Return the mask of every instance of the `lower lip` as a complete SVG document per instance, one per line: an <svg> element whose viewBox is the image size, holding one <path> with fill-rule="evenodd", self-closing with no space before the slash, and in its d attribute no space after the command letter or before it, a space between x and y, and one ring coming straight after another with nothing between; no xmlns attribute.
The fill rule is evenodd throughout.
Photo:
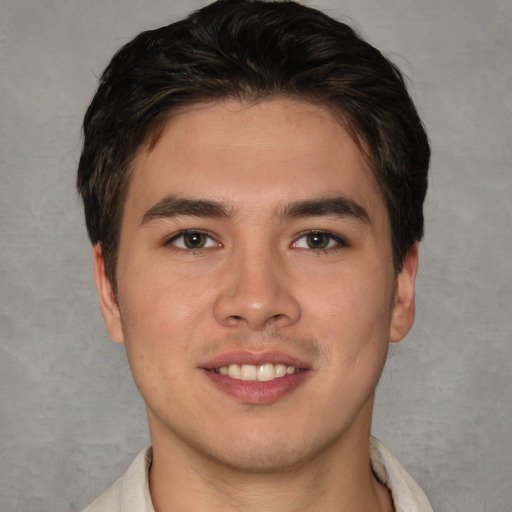
<svg viewBox="0 0 512 512"><path fill-rule="evenodd" d="M232 378L209 370L203 369L203 373L223 392L233 397L246 404L266 404L274 402L291 393L306 379L308 371L303 371L271 380L262 382L258 381L245 381Z"/></svg>

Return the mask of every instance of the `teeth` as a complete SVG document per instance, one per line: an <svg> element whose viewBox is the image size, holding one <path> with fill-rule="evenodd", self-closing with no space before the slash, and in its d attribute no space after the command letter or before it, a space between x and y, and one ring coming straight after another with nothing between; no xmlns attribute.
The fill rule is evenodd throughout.
<svg viewBox="0 0 512 512"><path fill-rule="evenodd" d="M282 377L286 375L287 373L287 368L285 365L279 364L275 366L275 377ZM290 373L294 373L295 369L294 367L290 366L289 368L291 369Z"/></svg>
<svg viewBox="0 0 512 512"><path fill-rule="evenodd" d="M216 369L216 372L230 377L234 379L248 381L269 381L276 378L280 378L286 375L290 375L296 372L296 368L293 366L287 366L283 364L275 364L267 363L259 366L251 365L243 365L233 364Z"/></svg>
<svg viewBox="0 0 512 512"><path fill-rule="evenodd" d="M257 376L257 380L260 381L268 381L274 379L276 376L276 370L273 364L267 363L269 364L265 364L258 367Z"/></svg>
<svg viewBox="0 0 512 512"><path fill-rule="evenodd" d="M236 364L233 364L228 367L228 376L235 379L241 379L241 371L240 366Z"/></svg>
<svg viewBox="0 0 512 512"><path fill-rule="evenodd" d="M241 368L241 377L240 375L241 380L246 380L244 381L252 380L250 381L257 380L258 374L258 368L254 366L250 365L242 365Z"/></svg>

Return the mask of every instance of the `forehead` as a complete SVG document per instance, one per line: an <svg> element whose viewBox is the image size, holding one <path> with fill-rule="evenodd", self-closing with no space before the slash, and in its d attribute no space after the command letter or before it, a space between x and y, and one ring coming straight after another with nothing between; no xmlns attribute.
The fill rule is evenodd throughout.
<svg viewBox="0 0 512 512"><path fill-rule="evenodd" d="M282 98L255 103L242 102L233 100L197 105L174 114L164 127L155 144L142 148L134 161L132 177L128 192L127 202L142 209L149 207L167 194L225 201L236 206L260 208L273 203L307 199L312 195L323 196L341 193L359 201L366 209L374 202L382 202L375 180L362 150L335 115L327 109L307 102Z"/></svg>

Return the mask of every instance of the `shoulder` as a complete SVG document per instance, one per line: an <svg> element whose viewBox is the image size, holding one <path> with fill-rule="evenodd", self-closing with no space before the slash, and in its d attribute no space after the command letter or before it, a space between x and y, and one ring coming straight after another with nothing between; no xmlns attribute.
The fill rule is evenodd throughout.
<svg viewBox="0 0 512 512"><path fill-rule="evenodd" d="M150 446L139 453L123 476L116 481L111 487L85 508L82 512L154 512L151 502L148 477L152 456L152 451Z"/></svg>

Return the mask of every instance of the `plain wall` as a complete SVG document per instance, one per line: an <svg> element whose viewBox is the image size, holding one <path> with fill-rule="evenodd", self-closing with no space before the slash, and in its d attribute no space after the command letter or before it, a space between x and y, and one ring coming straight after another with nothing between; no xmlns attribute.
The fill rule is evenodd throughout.
<svg viewBox="0 0 512 512"><path fill-rule="evenodd" d="M93 499L123 472L134 455L149 442L144 406L132 382L123 347L110 342L103 325L92 280L91 253L74 184L80 144L80 123L95 89L96 80L114 51L140 31L176 19L204 2L159 0L144 3L132 0L0 0L0 511L5 512L76 511ZM433 148L431 182L426 207L426 238L421 247L421 266L417 289L417 320L409 338L393 347L378 393L373 432L388 445L426 491L437 512L503 512L512 509L511 365L512 361L512 205L512 3L508 0L320 0L310 3L355 26L398 64L412 82L411 91L427 127Z"/></svg>

